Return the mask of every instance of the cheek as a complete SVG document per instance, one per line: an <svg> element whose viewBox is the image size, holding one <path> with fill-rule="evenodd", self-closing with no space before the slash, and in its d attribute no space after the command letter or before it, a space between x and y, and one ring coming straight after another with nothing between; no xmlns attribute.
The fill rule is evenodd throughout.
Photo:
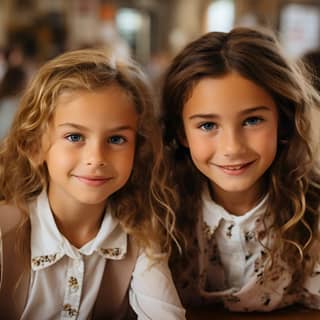
<svg viewBox="0 0 320 320"><path fill-rule="evenodd" d="M134 149L128 154L127 155L124 159L125 164L128 169L128 171L130 171L131 172L133 168L135 157L135 151Z"/></svg>
<svg viewBox="0 0 320 320"><path fill-rule="evenodd" d="M63 172L69 169L71 166L69 159L68 160L64 157L49 157L46 162L48 169L50 175L55 174L59 172Z"/></svg>
<svg viewBox="0 0 320 320"><path fill-rule="evenodd" d="M75 161L77 158L77 154L74 149L73 151L72 151L65 148L63 151L59 148L54 147L53 145L48 152L46 154L44 159L47 164L49 171L51 166L51 170L57 170L70 167Z"/></svg>
<svg viewBox="0 0 320 320"><path fill-rule="evenodd" d="M262 134L255 137L254 143L256 147L256 148L260 154L265 155L263 156L271 162L272 162L275 157L277 150L278 142L277 131L275 130L269 130L271 131L267 131Z"/></svg>
<svg viewBox="0 0 320 320"><path fill-rule="evenodd" d="M192 159L200 161L205 160L212 155L212 153L214 150L214 146L212 142L212 141L202 138L199 136L196 138L194 135L191 139L188 138L188 145Z"/></svg>
<svg viewBox="0 0 320 320"><path fill-rule="evenodd" d="M120 154L115 155L115 157L113 161L114 165L119 167L119 171L120 170L125 173L130 175L131 172L133 168L135 157L135 149L136 148L132 147L131 148ZM135 160L138 161L139 161L139 159Z"/></svg>

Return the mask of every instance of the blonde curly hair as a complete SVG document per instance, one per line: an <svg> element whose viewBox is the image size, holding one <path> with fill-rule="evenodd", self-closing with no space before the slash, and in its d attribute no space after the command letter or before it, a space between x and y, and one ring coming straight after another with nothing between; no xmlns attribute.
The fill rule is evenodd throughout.
<svg viewBox="0 0 320 320"><path fill-rule="evenodd" d="M151 252L155 242L160 243L163 252L168 252L170 248L170 234L172 234L174 222L174 213L168 204L172 199L172 194L166 183L166 170L162 162L162 148L161 135L154 114L154 108L151 91L145 76L137 65L132 61L120 61L101 50L95 49L84 49L65 53L43 65L33 79L22 96L21 102L10 131L0 145L0 201L12 204L20 209L23 214L19 234L19 246L24 256L28 256L27 252L30 248L30 222L28 212L28 203L36 198L48 184L48 175L46 165L34 162L34 156L40 149L42 137L54 114L58 98L66 91L95 90L112 85L116 85L126 91L136 107L138 119L137 139L133 169L130 178L124 187L113 194L108 199L108 203L114 216L119 220L123 227L142 247Z"/></svg>

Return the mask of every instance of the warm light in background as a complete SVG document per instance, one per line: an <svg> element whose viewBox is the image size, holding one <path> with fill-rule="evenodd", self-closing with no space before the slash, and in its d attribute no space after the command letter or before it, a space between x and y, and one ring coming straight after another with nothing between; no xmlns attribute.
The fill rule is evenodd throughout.
<svg viewBox="0 0 320 320"><path fill-rule="evenodd" d="M288 54L294 58L297 58L305 52L318 48L320 44L319 42L320 34L320 10L319 6L307 4L306 5L300 4L288 4L280 11L280 37L281 43Z"/></svg>
<svg viewBox="0 0 320 320"><path fill-rule="evenodd" d="M218 0L211 3L208 8L207 15L207 31L218 31L227 32L231 30L234 24L235 14L234 2L231 0Z"/></svg>

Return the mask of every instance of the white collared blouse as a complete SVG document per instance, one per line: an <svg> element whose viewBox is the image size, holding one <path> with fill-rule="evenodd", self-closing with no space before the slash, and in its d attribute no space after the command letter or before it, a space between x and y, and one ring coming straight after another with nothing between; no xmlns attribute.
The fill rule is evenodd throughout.
<svg viewBox="0 0 320 320"><path fill-rule="evenodd" d="M42 193L30 207L31 231L31 277L27 303L23 312L21 319L90 319L92 310L97 296L104 271L106 259L122 259L127 253L127 236L116 219L106 211L101 227L96 237L78 250L59 232L50 209L46 193ZM166 261L150 265L150 260L144 253L140 251L132 276L129 292L129 301L132 308L137 314L139 319L185 319L185 311L182 307L172 280Z"/></svg>
<svg viewBox="0 0 320 320"><path fill-rule="evenodd" d="M280 256L280 252L276 252L273 261L273 268L268 268L270 260L266 250L277 245L272 234L267 236L266 230L272 223L272 217L264 217L267 205L268 196L264 197L257 206L241 216L235 216L229 213L222 207L213 202L207 190L203 196L203 214L198 219L196 230L193 241L193 247L190 252L191 256L183 272L175 276L175 280L182 302L186 305L201 305L221 303L228 309L234 311L269 311L296 303L301 303L312 308L320 308L320 265L316 264L313 272L300 287L295 286L293 272Z"/></svg>

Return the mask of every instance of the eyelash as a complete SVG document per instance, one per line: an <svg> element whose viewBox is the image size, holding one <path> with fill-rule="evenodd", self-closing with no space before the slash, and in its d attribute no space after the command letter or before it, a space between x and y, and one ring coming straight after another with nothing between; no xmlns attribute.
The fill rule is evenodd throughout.
<svg viewBox="0 0 320 320"><path fill-rule="evenodd" d="M253 116L248 118L243 121L243 126L254 126L259 124L265 120L261 117L257 116ZM201 130L206 131L211 131L215 129L217 129L218 125L216 123L212 122L204 122L206 123L202 123L198 126ZM252 123L253 122L255 123Z"/></svg>
<svg viewBox="0 0 320 320"><path fill-rule="evenodd" d="M71 134L67 134L69 135L65 136L65 139L72 143L84 142L84 136L81 134L73 133ZM113 135L115 136L112 136L107 139L107 142L111 144L120 145L121 145L128 141L127 140L126 138L118 135ZM74 139L75 138L77 139Z"/></svg>
<svg viewBox="0 0 320 320"><path fill-rule="evenodd" d="M80 134L73 133L68 135L65 138L69 141L73 143L76 143L84 140L84 137ZM76 140L76 141L72 139L76 137L81 139Z"/></svg>
<svg viewBox="0 0 320 320"><path fill-rule="evenodd" d="M265 120L261 117L257 116L253 116L251 117L250 117L245 120L244 119L243 125L248 126L254 126L259 124ZM247 122L252 122L253 121L254 123L249 123Z"/></svg>
<svg viewBox="0 0 320 320"><path fill-rule="evenodd" d="M213 122L204 122L206 123L201 123L199 126L200 129L204 131L210 131L217 128L217 124L216 124ZM210 128L207 127L210 126Z"/></svg>
<svg viewBox="0 0 320 320"><path fill-rule="evenodd" d="M114 135L116 136L112 136L107 139L108 143L119 145L121 145L125 143L126 141L127 143L127 139L121 136L120 136ZM113 141L116 139L118 141ZM119 141L119 140L121 140L120 144Z"/></svg>

